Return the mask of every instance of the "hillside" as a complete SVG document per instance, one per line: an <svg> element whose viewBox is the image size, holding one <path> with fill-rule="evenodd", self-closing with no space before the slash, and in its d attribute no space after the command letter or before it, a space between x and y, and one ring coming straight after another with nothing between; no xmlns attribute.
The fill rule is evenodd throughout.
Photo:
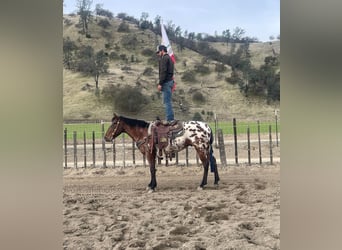
<svg viewBox="0 0 342 250"><path fill-rule="evenodd" d="M114 111L120 114L146 120L153 120L157 115L164 118L164 109L156 85L158 75L157 58L153 61L154 54L149 56L144 55L140 52L149 49L154 51L161 39L152 32L148 30L143 31L134 25L129 23L129 33L116 31L122 21L116 18L110 21L111 26L105 29L96 24L101 18L97 17L97 20L89 25L90 39L79 33L78 16L64 16L63 31L63 38L68 37L78 45L90 45L97 51L103 49L109 54L113 52L121 56L125 55L126 59L117 59L109 61L108 73L100 75L99 82L99 95L95 96L95 83L93 77L84 76L79 73L64 69L63 74L63 114L65 120L74 119L99 119L110 120ZM172 43L172 47L176 56L175 77L177 84L177 88L173 96L173 103L176 119L191 120L197 111L206 119L208 114L216 113L219 119L229 120L234 117L241 120L270 120L274 118L274 110L280 108L279 102L267 105L265 100L258 98L247 98L239 91L238 86L227 83L225 78L230 76L231 72L229 66L224 73L219 74L214 70L217 62L209 60L205 61L203 56L188 49L179 52L176 45ZM111 85L115 87L132 86L140 89L142 94L147 97L149 101L145 108L137 113L122 113L111 103L106 102L102 97L102 90ZM259 67L266 56L272 55L272 47L276 53L280 53L280 41L271 43L256 43L250 45L253 66ZM210 68L210 74L204 75L197 74L194 82L184 82L181 78L186 71L194 69L196 64L200 65L204 63ZM128 36L135 36L137 42L133 49L126 49L122 41ZM224 53L229 51L228 44L216 43L210 45ZM199 91L204 98L203 102L194 101L192 95ZM148 67L152 69L150 74L143 74Z"/></svg>

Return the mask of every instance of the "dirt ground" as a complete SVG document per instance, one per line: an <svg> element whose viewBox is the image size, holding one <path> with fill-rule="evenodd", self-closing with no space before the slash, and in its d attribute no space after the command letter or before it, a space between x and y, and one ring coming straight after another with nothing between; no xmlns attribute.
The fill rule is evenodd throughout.
<svg viewBox="0 0 342 250"><path fill-rule="evenodd" d="M274 165L230 166L223 168L219 167L220 183L218 187L213 186L214 174L209 173L207 187L201 191L197 189L201 181L203 172L202 167L194 166L187 167L171 166L157 166L157 178L158 186L156 192L148 193L146 187L150 180L149 169L145 167L69 169L64 169L63 210L64 249L216 249L280 249L280 163Z"/></svg>

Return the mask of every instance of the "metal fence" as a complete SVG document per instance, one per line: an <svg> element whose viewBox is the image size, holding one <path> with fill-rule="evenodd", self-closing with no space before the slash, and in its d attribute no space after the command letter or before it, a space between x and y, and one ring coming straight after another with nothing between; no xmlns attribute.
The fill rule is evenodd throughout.
<svg viewBox="0 0 342 250"><path fill-rule="evenodd" d="M120 135L111 143L107 143L102 140L105 132L105 121L98 124L101 128L100 131L88 131L84 130L83 133L64 129L64 142L63 146L64 154L64 159L63 164L65 168L111 167L148 166L148 162L138 149L132 139L125 134ZM236 120L234 117L231 128L233 133L225 134L219 123L215 120L215 126L214 153L218 166L224 166L244 164L273 164L280 161L280 134L278 130L278 120L276 116L276 125L272 131L272 125L268 125L268 131L260 132L260 124L257 120L257 132L251 133L251 127L246 124L242 126L237 124ZM194 148L189 147L175 154L177 156L171 161L168 159L159 160L158 164L185 166L192 164L201 164Z"/></svg>

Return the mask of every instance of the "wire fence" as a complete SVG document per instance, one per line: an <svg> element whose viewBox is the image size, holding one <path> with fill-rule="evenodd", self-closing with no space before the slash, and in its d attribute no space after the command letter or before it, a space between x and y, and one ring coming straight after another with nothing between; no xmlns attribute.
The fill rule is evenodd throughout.
<svg viewBox="0 0 342 250"><path fill-rule="evenodd" d="M145 156L141 154L134 141L126 134L122 134L111 143L104 142L103 138L106 129L110 124L109 122L99 121L95 123L81 123L68 124L64 129L64 141L63 145L64 157L63 164L64 168L112 167L149 166ZM223 167L231 165L250 164L273 164L280 161L280 124L276 115L275 121L267 122L259 122L247 123L239 122L234 118L232 122L220 122L216 120L211 126L215 134L214 143L214 154L217 160L217 164ZM197 155L196 151L193 147L189 147L177 153L172 161L168 159L159 160L158 164L182 166L188 166L191 164L201 164Z"/></svg>

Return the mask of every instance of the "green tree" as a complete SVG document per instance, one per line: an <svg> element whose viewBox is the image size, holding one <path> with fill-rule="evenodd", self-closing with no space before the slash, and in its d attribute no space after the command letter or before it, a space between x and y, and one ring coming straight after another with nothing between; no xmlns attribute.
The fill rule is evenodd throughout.
<svg viewBox="0 0 342 250"><path fill-rule="evenodd" d="M88 35L88 25L91 20L92 16L91 11L91 6L93 2L92 0L77 0L77 5L78 11L77 13L80 17L80 23L82 26L82 30L83 34Z"/></svg>
<svg viewBox="0 0 342 250"><path fill-rule="evenodd" d="M90 70L91 71L94 54L94 49L90 46L84 46L79 49L77 57L78 60L76 70L85 74L89 74Z"/></svg>
<svg viewBox="0 0 342 250"><path fill-rule="evenodd" d="M237 26L234 30L232 37L235 42L240 42L242 40L242 36L245 34L245 30L241 29L243 28L238 27Z"/></svg>
<svg viewBox="0 0 342 250"><path fill-rule="evenodd" d="M96 89L98 89L98 86L99 78L102 73L106 73L109 66L107 62L108 62L108 58L106 54L103 50L101 50L96 53L94 53L94 49L90 46L85 46L80 50L79 55L78 71L79 71L85 74L93 76L95 81Z"/></svg>
<svg viewBox="0 0 342 250"><path fill-rule="evenodd" d="M146 12L142 12L139 24L139 27L144 30L149 28L150 26L150 22L147 20L149 16L150 15Z"/></svg>
<svg viewBox="0 0 342 250"><path fill-rule="evenodd" d="M68 38L63 38L63 62L65 66L67 69L71 69L74 67L73 64L73 60L75 60L75 55L77 48L77 47L74 41L71 40L70 37L66 37Z"/></svg>
<svg viewBox="0 0 342 250"><path fill-rule="evenodd" d="M110 20L113 19L113 13L111 11L107 10L106 10L102 8L103 4L96 4L95 10L95 14L99 16L104 16L109 18Z"/></svg>
<svg viewBox="0 0 342 250"><path fill-rule="evenodd" d="M231 39L231 37L230 30L228 29L226 29L226 30L222 32L222 35L224 39L227 44L227 47L229 43Z"/></svg>
<svg viewBox="0 0 342 250"><path fill-rule="evenodd" d="M269 56L264 59L265 63L258 69L254 69L250 70L249 74L248 89L248 93L254 95L261 96L266 98L268 104L273 100L280 100L280 78L279 63L279 59L280 58L276 57Z"/></svg>
<svg viewBox="0 0 342 250"><path fill-rule="evenodd" d="M108 62L108 58L106 54L103 50L101 50L97 52L94 59L94 67L91 73L92 73L93 76L96 84L96 88L98 89L98 83L100 74L108 72L107 71L109 66L107 62Z"/></svg>
<svg viewBox="0 0 342 250"><path fill-rule="evenodd" d="M157 15L154 20L154 29L153 29L156 35L158 34L161 35L161 16Z"/></svg>

